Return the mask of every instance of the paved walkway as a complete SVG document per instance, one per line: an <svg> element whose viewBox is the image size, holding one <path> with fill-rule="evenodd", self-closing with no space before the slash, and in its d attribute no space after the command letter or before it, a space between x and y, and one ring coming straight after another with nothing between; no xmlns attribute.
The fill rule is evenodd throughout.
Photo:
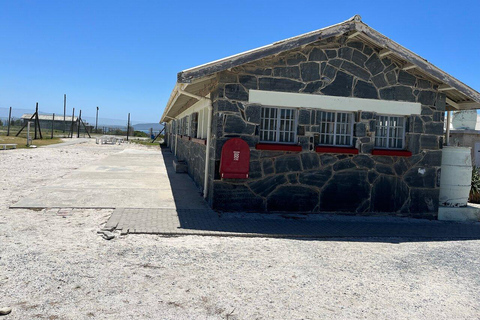
<svg viewBox="0 0 480 320"><path fill-rule="evenodd" d="M241 214L225 214L220 217L217 213L210 209L200 196L198 190L187 174L175 174L172 167L173 154L163 148L163 158L174 199L175 207L169 208L146 208L142 209L126 208L116 208L105 227L118 230L125 234L195 235L228 236L263 237L321 238L332 237L361 238L371 237L388 238L435 239L480 239L480 223L458 223L401 218L385 217L355 217L332 215L285 215L245 213Z"/></svg>

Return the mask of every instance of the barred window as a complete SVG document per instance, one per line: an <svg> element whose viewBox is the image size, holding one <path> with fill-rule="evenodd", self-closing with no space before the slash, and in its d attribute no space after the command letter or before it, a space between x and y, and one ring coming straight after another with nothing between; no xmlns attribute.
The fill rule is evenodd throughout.
<svg viewBox="0 0 480 320"><path fill-rule="evenodd" d="M375 143L375 147L379 148L388 149L403 149L405 142L405 117L399 116L381 115L377 115L376 120Z"/></svg>
<svg viewBox="0 0 480 320"><path fill-rule="evenodd" d="M320 145L347 146L352 146L353 138L353 114L344 112L337 112L321 111L319 117L320 115L320 137L319 141Z"/></svg>
<svg viewBox="0 0 480 320"><path fill-rule="evenodd" d="M261 109L261 112L260 141L265 142L290 143L295 143L297 127L296 122L296 110L292 109L265 107Z"/></svg>

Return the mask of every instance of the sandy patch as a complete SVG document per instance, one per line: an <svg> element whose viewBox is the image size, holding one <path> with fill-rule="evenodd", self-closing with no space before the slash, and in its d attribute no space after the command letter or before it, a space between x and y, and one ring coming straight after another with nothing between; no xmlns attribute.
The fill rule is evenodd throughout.
<svg viewBox="0 0 480 320"><path fill-rule="evenodd" d="M4 319L408 319L480 319L480 241L430 242L403 242L393 239L380 242L367 239L363 241L321 241L255 238L222 238L189 236L172 238L147 235L130 235L109 241L104 240L96 233L110 215L111 210L11 210L7 207L22 197L86 164L126 148L146 148L138 145L102 146L90 143L51 149L0 151L0 306L11 306L14 311Z"/></svg>

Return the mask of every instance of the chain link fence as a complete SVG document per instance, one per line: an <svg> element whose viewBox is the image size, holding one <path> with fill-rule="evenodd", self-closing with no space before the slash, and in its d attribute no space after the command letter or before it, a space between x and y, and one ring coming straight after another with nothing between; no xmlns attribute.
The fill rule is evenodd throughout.
<svg viewBox="0 0 480 320"><path fill-rule="evenodd" d="M26 138L28 133L28 123L30 123L30 137L33 139L45 139L58 138L81 137L104 135L116 135L127 136L127 128L129 127L128 135L131 137L136 136L151 137L152 135L156 136L162 128L157 125L155 126L132 121L128 125L128 117L126 114L125 119L98 118L86 115L79 113L79 110L71 110L64 115L63 113L47 112L39 109L37 118L35 114L36 108L26 109L7 107L0 107L0 136L6 136Z"/></svg>

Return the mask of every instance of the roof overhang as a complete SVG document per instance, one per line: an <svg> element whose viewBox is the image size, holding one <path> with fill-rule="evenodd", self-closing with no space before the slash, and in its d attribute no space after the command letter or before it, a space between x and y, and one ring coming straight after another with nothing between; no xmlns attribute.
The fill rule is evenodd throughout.
<svg viewBox="0 0 480 320"><path fill-rule="evenodd" d="M355 38L368 44L377 50L380 57L388 57L403 67L402 69L427 79L438 85L438 91L445 93L447 100L447 110L454 110L480 109L480 93L435 66L418 55L395 42L362 22L360 15L355 16L341 23L277 42L202 65L181 71L177 76L177 83L171 95L161 121L167 121L179 113L177 109L182 109L192 98L181 94L178 88L183 85L182 89L193 93L203 82L203 86L214 77L216 73L277 54L322 40L345 35L350 39Z"/></svg>

